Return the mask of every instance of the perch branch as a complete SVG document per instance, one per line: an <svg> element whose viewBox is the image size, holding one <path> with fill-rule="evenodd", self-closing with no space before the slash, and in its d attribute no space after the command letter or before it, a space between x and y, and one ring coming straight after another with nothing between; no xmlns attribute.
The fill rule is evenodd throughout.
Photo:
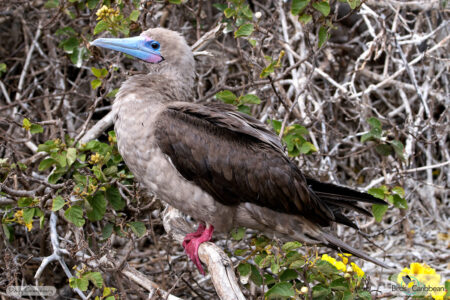
<svg viewBox="0 0 450 300"><path fill-rule="evenodd" d="M206 265L211 276L211 279L218 295L221 300L240 300L245 298L241 291L234 272L230 258L218 247L215 244L207 242L200 245L198 253L201 261ZM163 224L166 231L168 233L176 240L181 243L187 233L186 228L191 228L191 226L187 223L178 210L170 206L167 206L163 214Z"/></svg>

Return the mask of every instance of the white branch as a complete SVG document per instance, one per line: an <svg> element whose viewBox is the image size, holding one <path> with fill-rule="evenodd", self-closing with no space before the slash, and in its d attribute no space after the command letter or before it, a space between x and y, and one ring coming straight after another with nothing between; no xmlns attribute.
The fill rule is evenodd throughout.
<svg viewBox="0 0 450 300"><path fill-rule="evenodd" d="M61 254L69 254L67 250L59 248L58 236L56 227L58 218L54 211L52 212L50 218L49 227L50 225L50 235L53 252L50 256L44 258L41 264L35 274L34 279L38 280L42 274L42 273L49 263L54 261L58 261L63 269L65 273L68 278L72 278L73 276L70 271L65 262ZM83 292L77 288L73 289L75 290L79 296L83 299L87 299Z"/></svg>

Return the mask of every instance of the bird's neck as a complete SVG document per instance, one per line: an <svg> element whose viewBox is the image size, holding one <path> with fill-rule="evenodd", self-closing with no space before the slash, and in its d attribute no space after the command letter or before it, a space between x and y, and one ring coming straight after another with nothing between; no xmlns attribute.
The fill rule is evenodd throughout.
<svg viewBox="0 0 450 300"><path fill-rule="evenodd" d="M126 99L130 99L129 95L136 95L133 98L140 102L144 105L161 104L177 101L192 101L194 78L193 74L181 74L171 70L160 70L156 72L152 72L146 75L137 75L130 78L123 83L116 98L116 102L126 101Z"/></svg>

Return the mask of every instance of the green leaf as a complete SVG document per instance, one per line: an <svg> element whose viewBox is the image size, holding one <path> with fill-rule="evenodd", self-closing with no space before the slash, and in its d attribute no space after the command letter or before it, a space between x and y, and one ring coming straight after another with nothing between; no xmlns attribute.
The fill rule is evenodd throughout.
<svg viewBox="0 0 450 300"><path fill-rule="evenodd" d="M313 152L316 152L317 150L313 144L309 142L305 142L301 145L300 152L304 154L309 154Z"/></svg>
<svg viewBox="0 0 450 300"><path fill-rule="evenodd" d="M273 128L278 135L280 131L282 126L282 122L277 120L272 119L271 121L270 119L270 122Z"/></svg>
<svg viewBox="0 0 450 300"><path fill-rule="evenodd" d="M271 259L271 264L270 268L272 272L272 273L277 274L280 272L280 266L278 262L277 263L273 257Z"/></svg>
<svg viewBox="0 0 450 300"><path fill-rule="evenodd" d="M60 196L58 194L53 200L52 205L52 209L50 210L54 211L54 212L59 210L64 207L65 203L64 199Z"/></svg>
<svg viewBox="0 0 450 300"><path fill-rule="evenodd" d="M403 188L399 186L394 186L396 187L392 188L392 192L402 197L406 196L405 195L405 192Z"/></svg>
<svg viewBox="0 0 450 300"><path fill-rule="evenodd" d="M88 279L83 277L79 278L73 277L69 279L69 283L70 287L74 289L77 288L82 291L86 291L88 287L89 283Z"/></svg>
<svg viewBox="0 0 450 300"><path fill-rule="evenodd" d="M87 210L87 216L90 221L98 221L102 219L106 211L106 204L105 196L103 191L97 191L93 197L88 200L89 203L91 207L91 210Z"/></svg>
<svg viewBox="0 0 450 300"><path fill-rule="evenodd" d="M100 272L88 272L84 274L83 273L83 278L86 278L90 281L98 288L102 288L103 286L103 280Z"/></svg>
<svg viewBox="0 0 450 300"><path fill-rule="evenodd" d="M245 277L249 275L251 271L251 265L248 263L240 263L238 266L238 270L241 277Z"/></svg>
<svg viewBox="0 0 450 300"><path fill-rule="evenodd" d="M18 207L26 207L30 206L33 202L34 199L30 197L23 197L19 199L17 203L18 205Z"/></svg>
<svg viewBox="0 0 450 300"><path fill-rule="evenodd" d="M321 297L325 297L329 295L331 293L331 289L321 284L317 285L312 288L312 292L313 298L314 299Z"/></svg>
<svg viewBox="0 0 450 300"><path fill-rule="evenodd" d="M354 297L351 291L346 291L343 293L342 300L353 300L354 298Z"/></svg>
<svg viewBox="0 0 450 300"><path fill-rule="evenodd" d="M91 86L93 90L94 90L101 86L102 82L102 81L98 79L95 79L91 81Z"/></svg>
<svg viewBox="0 0 450 300"><path fill-rule="evenodd" d="M71 147L67 149L67 154L66 159L67 157L67 162L68 166L71 166L76 160L77 154L76 149Z"/></svg>
<svg viewBox="0 0 450 300"><path fill-rule="evenodd" d="M228 7L227 4L218 3L214 3L213 6L214 7L220 11L224 12Z"/></svg>
<svg viewBox="0 0 450 300"><path fill-rule="evenodd" d="M6 238L8 241L12 241L13 236L14 238L13 232L11 227L5 224L2 224L3 230L4 233Z"/></svg>
<svg viewBox="0 0 450 300"><path fill-rule="evenodd" d="M291 8L291 12L293 15L297 15L307 6L310 1L311 0L293 0L292 3Z"/></svg>
<svg viewBox="0 0 450 300"><path fill-rule="evenodd" d="M31 223L33 218L35 214L35 208L27 208L23 209L23 219L25 223Z"/></svg>
<svg viewBox="0 0 450 300"><path fill-rule="evenodd" d="M358 299L365 300L371 300L372 298L372 297L369 291L360 290L359 292L358 290Z"/></svg>
<svg viewBox="0 0 450 300"><path fill-rule="evenodd" d="M106 190L106 198L110 203L113 208L117 211L118 211L122 210L125 206L126 204L122 197L121 196L119 190L115 187L111 187Z"/></svg>
<svg viewBox="0 0 450 300"><path fill-rule="evenodd" d="M326 275L330 275L339 273L335 266L326 261L321 260L316 263L316 267L318 271Z"/></svg>
<svg viewBox="0 0 450 300"><path fill-rule="evenodd" d="M292 262L289 266L289 267L293 269L297 269L302 268L305 264L305 260L301 259L297 260L296 260Z"/></svg>
<svg viewBox="0 0 450 300"><path fill-rule="evenodd" d="M181 4L182 3L181 0L169 0L169 3L174 4Z"/></svg>
<svg viewBox="0 0 450 300"><path fill-rule="evenodd" d="M374 139L380 139L382 136L382 129L379 127L372 127L370 131L369 132Z"/></svg>
<svg viewBox="0 0 450 300"><path fill-rule="evenodd" d="M57 168L56 171L53 172L48 178L48 182L52 184L56 184L58 181L65 173L64 171L59 171L59 173Z"/></svg>
<svg viewBox="0 0 450 300"><path fill-rule="evenodd" d="M373 205L372 206L372 212L377 222L381 222L382 219L388 208L388 205L383 205L375 204Z"/></svg>
<svg viewBox="0 0 450 300"><path fill-rule="evenodd" d="M248 252L250 250L248 249L237 249L234 251L234 255L237 256L242 256Z"/></svg>
<svg viewBox="0 0 450 300"><path fill-rule="evenodd" d="M103 20L100 20L96 25L94 29L94 35L96 35L108 29L109 26L108 23Z"/></svg>
<svg viewBox="0 0 450 300"><path fill-rule="evenodd" d="M251 273L250 278L255 284L259 286L262 285L263 281L263 279L259 271L256 266L252 265L251 266Z"/></svg>
<svg viewBox="0 0 450 300"><path fill-rule="evenodd" d="M318 47L321 48L326 41L328 39L329 35L327 31L327 28L323 26L321 26L319 30L318 39Z"/></svg>
<svg viewBox="0 0 450 300"><path fill-rule="evenodd" d="M379 199L385 200L385 189L381 188L370 188L368 191L369 194Z"/></svg>
<svg viewBox="0 0 450 300"><path fill-rule="evenodd" d="M57 0L48 0L44 5L45 8L49 9L53 8L57 8L59 5L59 1Z"/></svg>
<svg viewBox="0 0 450 300"><path fill-rule="evenodd" d="M94 68L96 67L91 67L91 71L92 73L95 77L100 78L102 77L102 69Z"/></svg>
<svg viewBox="0 0 450 300"><path fill-rule="evenodd" d="M282 247L282 250L286 252L302 247L302 244L300 242L296 241L286 242Z"/></svg>
<svg viewBox="0 0 450 300"><path fill-rule="evenodd" d="M129 17L131 21L136 22L138 20L140 13L140 11L138 10L133 10L130 15Z"/></svg>
<svg viewBox="0 0 450 300"><path fill-rule="evenodd" d="M119 90L117 87L116 89L112 89L106 96L107 97L114 98Z"/></svg>
<svg viewBox="0 0 450 300"><path fill-rule="evenodd" d="M330 6L328 2L329 1L323 1L321 2L313 2L312 6L318 11L324 15L325 17L329 15L330 11Z"/></svg>
<svg viewBox="0 0 450 300"><path fill-rule="evenodd" d="M273 257L272 255L268 255L264 253L262 254L257 255L254 257L254 261L258 266L259 268L263 269L269 266Z"/></svg>
<svg viewBox="0 0 450 300"><path fill-rule="evenodd" d="M234 228L231 232L232 237L233 239L238 241L242 239L244 237L245 233L245 228L243 227L237 227L239 228Z"/></svg>
<svg viewBox="0 0 450 300"><path fill-rule="evenodd" d="M94 9L97 5L99 1L100 0L87 0L87 7L90 9Z"/></svg>
<svg viewBox="0 0 450 300"><path fill-rule="evenodd" d="M295 296L295 292L291 283L289 282L282 282L276 284L269 289L265 294L266 299L273 299L288 298L293 297Z"/></svg>
<svg viewBox="0 0 450 300"><path fill-rule="evenodd" d="M236 29L235 35L234 33L235 38L244 36L248 36L251 35L254 30L254 26L255 25L247 23L249 24L245 24L239 27L237 31Z"/></svg>
<svg viewBox="0 0 450 300"><path fill-rule="evenodd" d="M359 6L360 6L361 2L360 0L347 0L347 2L352 10Z"/></svg>
<svg viewBox="0 0 450 300"><path fill-rule="evenodd" d="M377 118L373 117L372 117L367 120L369 121L367 121L371 128L380 128L380 130L382 125L381 123Z"/></svg>
<svg viewBox="0 0 450 300"><path fill-rule="evenodd" d="M243 105L238 105L238 111L246 114L251 115L251 111L249 106Z"/></svg>
<svg viewBox="0 0 450 300"><path fill-rule="evenodd" d="M251 94L246 94L246 95L241 97L240 100L241 103L258 104L262 103L261 102L260 98L258 96Z"/></svg>
<svg viewBox="0 0 450 300"><path fill-rule="evenodd" d="M83 217L83 211L81 207L77 205L76 205L69 207L64 214L66 219L71 222L76 226L78 227L82 227L84 225L85 221L85 220Z"/></svg>
<svg viewBox="0 0 450 300"><path fill-rule="evenodd" d="M77 38L74 36L72 36L67 39L62 41L60 44L60 45L64 50L67 53L73 53L78 46L79 46L79 42Z"/></svg>
<svg viewBox="0 0 450 300"><path fill-rule="evenodd" d="M306 25L307 24L312 21L312 15L310 14L305 14L307 13L300 15L298 19L301 23Z"/></svg>
<svg viewBox="0 0 450 300"><path fill-rule="evenodd" d="M142 237L146 232L146 228L144 224L145 223L139 222L130 222L129 225L132 230L138 237Z"/></svg>
<svg viewBox="0 0 450 300"><path fill-rule="evenodd" d="M402 142L397 140L392 140L394 141L390 141L390 143L393 148L395 152L398 156L399 157L403 160L405 159L404 154L404 146Z"/></svg>
<svg viewBox="0 0 450 300"><path fill-rule="evenodd" d="M7 65L4 63L0 63L0 76L7 71Z"/></svg>
<svg viewBox="0 0 450 300"><path fill-rule="evenodd" d="M405 199L401 197L397 194L393 194L395 195L392 195L393 201L394 206L398 208L405 209L409 208L408 207L406 199Z"/></svg>
<svg viewBox="0 0 450 300"><path fill-rule="evenodd" d="M22 126L24 129L28 131L29 129L30 131L31 125L32 123L28 120L30 119L24 118L22 124L23 122Z"/></svg>
<svg viewBox="0 0 450 300"><path fill-rule="evenodd" d="M43 127L41 125L35 124L31 124L30 131L31 134L42 133L43 131Z"/></svg>
<svg viewBox="0 0 450 300"><path fill-rule="evenodd" d="M375 148L376 152L381 155L383 156L387 156L391 154L392 154L392 150L393 150L391 146L387 144L378 144Z"/></svg>
<svg viewBox="0 0 450 300"><path fill-rule="evenodd" d="M299 274L293 269L285 269L280 275L280 277L279 277L281 281L289 281L293 280L297 278Z"/></svg>
<svg viewBox="0 0 450 300"><path fill-rule="evenodd" d="M260 78L264 78L269 76L270 74L274 72L275 68L276 61L272 61L270 64L263 69L260 75Z"/></svg>
<svg viewBox="0 0 450 300"><path fill-rule="evenodd" d="M236 100L237 99L236 95L232 92L228 90L224 90L220 92L218 92L215 96L216 98L224 102L229 104L233 104Z"/></svg>
<svg viewBox="0 0 450 300"><path fill-rule="evenodd" d="M236 15L236 10L231 8L227 8L224 10L224 14L226 18L229 18L235 15Z"/></svg>
<svg viewBox="0 0 450 300"><path fill-rule="evenodd" d="M347 279L342 277L331 282L329 287L334 290L341 291L348 291L349 289L349 283Z"/></svg>
<svg viewBox="0 0 450 300"><path fill-rule="evenodd" d="M372 133L368 132L370 133L366 133L361 136L361 142L363 143L367 141L372 139L373 137Z"/></svg>
<svg viewBox="0 0 450 300"><path fill-rule="evenodd" d="M104 227L102 231L102 238L104 239L108 239L111 235L113 231L114 225L110 223L107 223Z"/></svg>
<svg viewBox="0 0 450 300"><path fill-rule="evenodd" d="M253 39L249 39L248 42L253 46L251 47L255 47L257 42L257 41Z"/></svg>

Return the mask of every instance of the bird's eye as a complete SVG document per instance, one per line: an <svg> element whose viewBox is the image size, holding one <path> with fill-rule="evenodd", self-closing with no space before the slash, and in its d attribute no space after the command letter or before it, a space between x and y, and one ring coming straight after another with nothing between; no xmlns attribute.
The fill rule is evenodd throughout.
<svg viewBox="0 0 450 300"><path fill-rule="evenodd" d="M159 50L160 48L160 44L158 42L154 41L150 43L150 45L153 50Z"/></svg>

